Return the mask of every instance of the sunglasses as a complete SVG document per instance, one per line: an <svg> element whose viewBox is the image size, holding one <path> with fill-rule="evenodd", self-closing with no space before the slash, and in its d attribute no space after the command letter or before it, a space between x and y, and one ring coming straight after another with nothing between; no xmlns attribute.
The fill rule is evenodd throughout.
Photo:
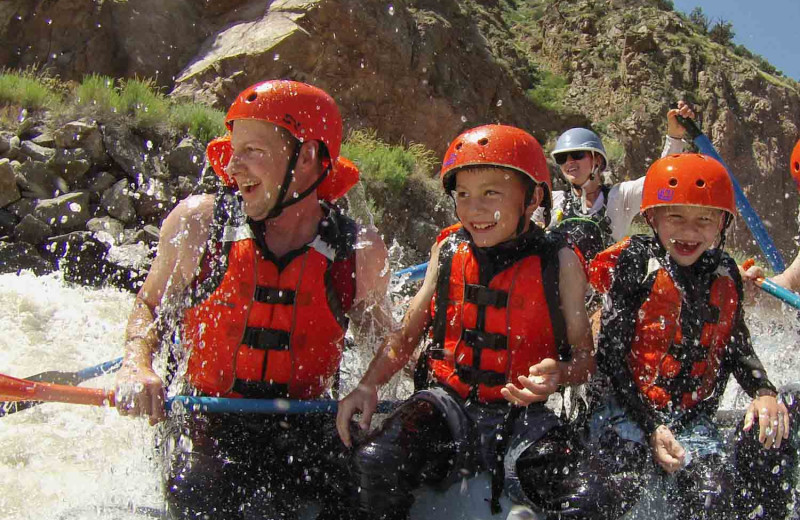
<svg viewBox="0 0 800 520"><path fill-rule="evenodd" d="M579 150L577 151L573 151L561 153L554 154L554 159L558 165L562 165L566 163L569 156L576 161L583 159L587 154L587 152L583 150Z"/></svg>

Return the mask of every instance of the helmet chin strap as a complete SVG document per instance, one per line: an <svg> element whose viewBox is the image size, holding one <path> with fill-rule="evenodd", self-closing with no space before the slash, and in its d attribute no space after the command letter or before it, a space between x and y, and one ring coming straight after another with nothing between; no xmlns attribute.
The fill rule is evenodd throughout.
<svg viewBox="0 0 800 520"><path fill-rule="evenodd" d="M263 220L267 220L275 218L282 214L283 210L288 207L299 202L315 191L318 186L322 183L329 173L332 167L330 162L316 181L305 190L296 196L292 196L287 202L286 196L293 177L302 146L302 142L297 141L293 152L288 163L284 178L278 193L277 202Z"/></svg>
<svg viewBox="0 0 800 520"><path fill-rule="evenodd" d="M592 169L585 182L579 185L572 183L571 184L574 189L577 190L580 195L581 201L581 208L586 208L587 204L586 195L586 191L585 187L591 182L596 179L599 179L600 170L600 166L595 163L595 152L591 150L592 162Z"/></svg>

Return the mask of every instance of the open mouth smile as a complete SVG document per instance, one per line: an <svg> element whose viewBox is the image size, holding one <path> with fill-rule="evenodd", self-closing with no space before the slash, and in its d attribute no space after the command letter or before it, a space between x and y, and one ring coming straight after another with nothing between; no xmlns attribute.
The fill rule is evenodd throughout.
<svg viewBox="0 0 800 520"><path fill-rule="evenodd" d="M702 243L696 242L684 241L675 239L671 239L670 241L676 253L683 255L691 255L695 253Z"/></svg>

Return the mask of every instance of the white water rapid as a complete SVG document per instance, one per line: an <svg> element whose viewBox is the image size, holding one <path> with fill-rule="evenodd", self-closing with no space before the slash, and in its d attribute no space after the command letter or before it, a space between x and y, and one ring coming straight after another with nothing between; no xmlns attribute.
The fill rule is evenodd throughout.
<svg viewBox="0 0 800 520"><path fill-rule="evenodd" d="M160 472L152 450L152 430L144 421L120 417L114 409L54 403L42 405L0 418L0 520L47 519L59 520L144 519L163 508L160 496ZM91 289L65 284L57 274L40 277L24 273L20 275L0 275L0 373L22 377L49 370L74 371L118 357L121 353L124 327L133 299L132 295L111 289ZM757 349L775 384L780 385L800 380L800 349L798 345L798 325L795 311L770 306L764 302L750 311L749 322ZM480 494L459 498L458 486L453 487L446 498L425 496L416 504L414 518L432 517L418 512L426 508L437 507L437 518L489 518L487 505ZM732 379L724 400L724 407L734 407L738 387ZM102 376L83 385L110 387L114 376ZM460 502L460 513L448 508L455 502Z"/></svg>

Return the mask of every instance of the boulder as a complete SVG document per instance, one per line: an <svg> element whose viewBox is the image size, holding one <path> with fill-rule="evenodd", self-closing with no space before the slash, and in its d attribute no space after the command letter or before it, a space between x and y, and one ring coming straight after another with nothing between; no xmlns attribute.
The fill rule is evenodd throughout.
<svg viewBox="0 0 800 520"><path fill-rule="evenodd" d="M16 174L9 159L4 158L0 160L0 208L5 207L21 198L20 192L17 186L16 178Z"/></svg>
<svg viewBox="0 0 800 520"><path fill-rule="evenodd" d="M40 276L52 271L56 268L53 264L41 256L35 247L29 244L22 242L8 243L10 242L0 242L0 274L16 273L22 270L30 270Z"/></svg>
<svg viewBox="0 0 800 520"><path fill-rule="evenodd" d="M16 175L17 183L23 191L28 192L32 197L44 199L50 198L60 193L66 193L68 190L68 186L65 180L56 175L45 163L33 160L27 160L16 169ZM14 161L10 164L14 167Z"/></svg>
<svg viewBox="0 0 800 520"><path fill-rule="evenodd" d="M33 215L29 214L23 217L13 230L13 236L16 241L37 245L44 244L48 237L53 235L53 228L49 225Z"/></svg>
<svg viewBox="0 0 800 520"><path fill-rule="evenodd" d="M84 229L90 217L89 192L73 192L51 199L44 199L39 201L32 213L35 217L51 226L55 232L59 234Z"/></svg>
<svg viewBox="0 0 800 520"><path fill-rule="evenodd" d="M108 214L126 224L132 223L136 218L136 212L134 202L134 196L128 181L124 179L117 182L110 188L104 192L101 198L101 206L106 210Z"/></svg>
<svg viewBox="0 0 800 520"><path fill-rule="evenodd" d="M54 140L57 148L65 149L82 148L87 152L92 162L97 163L101 163L105 162L106 156L102 134L96 122L89 119L83 119L67 123L59 128L54 133Z"/></svg>
<svg viewBox="0 0 800 520"><path fill-rule="evenodd" d="M26 157L34 161L46 162L53 158L55 151L54 149L39 145L29 140L21 141L19 152L23 157Z"/></svg>

